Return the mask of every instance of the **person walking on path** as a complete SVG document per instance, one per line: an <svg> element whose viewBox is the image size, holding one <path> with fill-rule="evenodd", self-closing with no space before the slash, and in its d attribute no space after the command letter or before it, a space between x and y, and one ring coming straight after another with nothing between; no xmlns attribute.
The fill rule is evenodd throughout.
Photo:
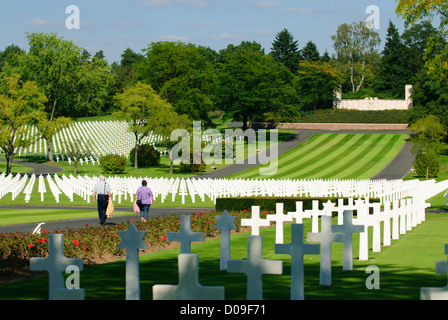
<svg viewBox="0 0 448 320"><path fill-rule="evenodd" d="M154 203L154 199L152 191L148 186L147 188L147 182L148 181L144 180L142 182L142 186L138 188L136 192L136 196L135 200L140 209L140 216L142 221L145 222L148 218L148 214L150 206Z"/></svg>
<svg viewBox="0 0 448 320"><path fill-rule="evenodd" d="M96 183L93 190L94 192L93 196L93 200L97 202L98 213L101 226L102 224L103 226L106 222L107 217L106 212L107 207L109 199L111 195L111 188L110 184L107 183L105 178L104 176L100 176L100 182Z"/></svg>

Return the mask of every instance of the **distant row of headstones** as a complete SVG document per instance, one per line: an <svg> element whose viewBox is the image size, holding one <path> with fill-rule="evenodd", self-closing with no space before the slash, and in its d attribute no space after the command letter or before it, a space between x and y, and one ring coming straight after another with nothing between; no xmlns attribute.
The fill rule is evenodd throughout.
<svg viewBox="0 0 448 320"><path fill-rule="evenodd" d="M369 198L376 198L384 202L391 202L418 194L422 199L428 199L448 188L448 181L438 182L434 180L423 181L415 180L406 181L398 180L310 180L278 179L261 180L181 178L123 177L113 176L105 178L112 187L112 200L120 204L126 201L131 205L137 188L141 185L141 180L145 179L152 190L157 202L164 203L180 199L183 205L189 197L192 203L208 201L216 202L217 198L264 196L271 197L294 197ZM0 177L0 199L10 193L13 200L21 193L25 193L25 202L29 202L36 183L37 183L41 201L50 195L57 204L62 196L66 196L72 201L77 195L90 204L93 193L93 187L100 178L96 176L50 175L37 177L33 175L29 177L2 173Z"/></svg>
<svg viewBox="0 0 448 320"><path fill-rule="evenodd" d="M273 221L276 225L276 235L275 254L287 254L291 256L291 286L290 299L295 300L305 299L304 286L304 254L320 254L320 267L319 284L325 286L331 286L331 243L336 242L343 242L343 270L352 270L353 266L353 233L367 234L370 220L385 221L378 217L383 214L371 214L366 210L370 205L367 200L357 201L358 208L353 210L343 210L341 223L333 225L331 214L321 214L319 219L321 223L319 230L308 233L305 241L303 218L311 218L311 215L305 217L304 211L284 213L282 204L277 204L276 214L268 214L265 219L260 218L260 207L253 206L251 219L242 219L241 225L251 227L251 234L247 239L247 259L231 260L230 231L235 228L234 217L225 210L221 216L216 216L217 223L216 228L221 231L220 254L220 270L226 270L230 273L244 273L247 277L247 300L261 300L263 296L262 274L275 274L279 275L283 273L283 260L267 260L263 258L263 237L259 232L260 228L270 226ZM216 287L201 286L198 279L199 255L191 253L191 243L204 241L204 234L191 231L191 217L184 214L181 218L181 227L179 232L168 232L167 241L180 241L180 252L178 260L179 283L175 285L158 284L153 286L153 300L225 300L225 288L220 286ZM63 254L63 234L50 234L49 239L49 254L47 258L31 258L30 265L31 270L45 270L49 272L49 299L85 299L84 290L75 285L83 266L82 259L66 258ZM127 230L118 232L121 239L118 248L126 250L126 300L140 300L139 249L146 249L145 236L147 231L139 231L132 222ZM421 299L448 298L448 288L422 288ZM291 243L283 243L283 222L292 222L294 218L297 222L289 224L291 231ZM448 273L447 261L437 261L436 273ZM366 238L360 235L360 253L365 247ZM68 278L64 283L64 272L73 272L72 279ZM400 220L412 219L412 215L399 215ZM356 220L352 215L355 210L357 214ZM68 280L72 283L67 287ZM448 244L446 248L448 255Z"/></svg>

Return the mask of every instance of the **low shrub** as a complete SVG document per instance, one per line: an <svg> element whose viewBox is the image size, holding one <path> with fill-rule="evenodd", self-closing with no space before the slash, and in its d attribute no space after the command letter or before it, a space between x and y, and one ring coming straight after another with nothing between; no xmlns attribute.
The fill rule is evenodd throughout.
<svg viewBox="0 0 448 320"><path fill-rule="evenodd" d="M137 164L139 168L144 168L154 166L158 166L160 163L160 152L156 150L153 146L146 144L142 145L140 145L137 150ZM129 155L129 159L132 165L133 163L134 165L135 157L135 146L131 151Z"/></svg>
<svg viewBox="0 0 448 320"><path fill-rule="evenodd" d="M128 229L130 223L134 222L138 229L146 231L145 242L150 250L162 250L171 243L166 240L167 232L178 232L180 228L180 217L175 215L151 218L144 222L131 219L126 223L104 226L100 227L87 225L82 228L75 230L71 229L57 230L53 233L64 233L64 255L71 258L75 257L84 259L84 264L95 264L103 258L112 256L121 257L126 254L125 250L116 248L121 241L118 231ZM21 267L27 266L31 257L48 257L48 231L44 230L41 234L23 233L18 232L0 234L0 272L13 271ZM219 235L220 231L216 228L216 221L215 216L221 214L214 211L191 213L191 231L196 232L203 232L206 237L214 237ZM228 211L232 215L237 217L234 221L237 232L241 231L241 218L250 218L250 211L234 212Z"/></svg>
<svg viewBox="0 0 448 320"><path fill-rule="evenodd" d="M337 204L339 198L331 198L325 197L321 198L287 197L283 198L273 197L236 197L232 198L217 198L215 208L219 211L227 210L232 211L250 210L252 206L259 206L265 210L276 210L276 203L284 203L284 211L288 212L292 212L296 211L296 202L300 200L303 204L303 210L311 210L313 205L313 200L319 200L319 209L323 209L323 204L329 201ZM371 202L379 202L379 199L370 199ZM348 204L348 198L344 198L344 204Z"/></svg>
<svg viewBox="0 0 448 320"><path fill-rule="evenodd" d="M180 165L180 170L183 172L201 172L205 171L206 165L202 157L202 154L198 152L194 153L190 151L190 159L189 163L183 163L183 161Z"/></svg>
<svg viewBox="0 0 448 320"><path fill-rule="evenodd" d="M102 156L100 159L100 164L103 170L103 173L108 174L119 174L124 173L126 168L127 160L126 158L119 155L109 154L110 155Z"/></svg>
<svg viewBox="0 0 448 320"><path fill-rule="evenodd" d="M414 168L416 173L418 177L427 178L433 178L437 177L439 170L439 161L437 155L433 152L429 152L425 153L421 152L416 155L414 162Z"/></svg>

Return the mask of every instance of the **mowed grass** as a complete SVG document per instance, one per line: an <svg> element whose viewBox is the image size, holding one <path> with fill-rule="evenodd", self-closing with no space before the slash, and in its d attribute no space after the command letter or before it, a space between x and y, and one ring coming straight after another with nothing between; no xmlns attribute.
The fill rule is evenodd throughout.
<svg viewBox="0 0 448 320"><path fill-rule="evenodd" d="M258 166L228 177L246 179L264 178L273 179L368 179L373 177L389 164L403 147L409 137L407 134L377 133L332 133L328 134L319 134L312 137L307 141L278 157L278 168L274 174L266 176L260 175L260 167L267 167L272 164Z"/></svg>
<svg viewBox="0 0 448 320"><path fill-rule="evenodd" d="M373 253L370 248L368 261L358 261L359 234L353 234L353 271L342 271L343 243L332 243L332 286L319 286L320 255L304 255L305 285L305 299L313 300L419 300L421 287L444 287L448 281L445 275L435 273L435 260L446 260L445 245L447 241L448 215L442 214L427 214L426 221L392 241L391 246L381 247L381 252ZM216 238L205 242L192 242L192 254L198 254L199 263L198 280L202 286L225 286L225 300L246 300L246 289L247 277L243 274L234 274L219 270L220 249L220 239ZM81 288L85 289L87 300L125 300L125 272L126 264L124 259L120 261L86 268L81 273ZM178 267L179 247L169 250L141 255L140 260L141 300L152 300L152 287L157 284L179 284ZM263 299L268 300L290 300L291 256L275 253L275 227L260 229L263 237L263 258L267 260L283 260L283 273L279 275L263 275ZM41 277L14 283L0 285L0 300L48 300L48 276ZM249 232L234 234L231 238L231 259L247 259L247 239ZM378 266L377 282L379 289L369 289L365 284L372 284L371 272L366 272L368 266ZM285 243L291 242L290 226L285 224ZM305 236L311 230L311 219L304 219ZM372 233L370 228L369 235L371 240Z"/></svg>

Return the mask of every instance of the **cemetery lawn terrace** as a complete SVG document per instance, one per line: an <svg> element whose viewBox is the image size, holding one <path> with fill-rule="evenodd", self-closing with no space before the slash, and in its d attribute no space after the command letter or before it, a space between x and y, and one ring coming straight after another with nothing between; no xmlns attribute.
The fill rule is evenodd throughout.
<svg viewBox="0 0 448 320"><path fill-rule="evenodd" d="M427 214L424 222L406 234L400 235L400 240L392 240L391 246L381 248L382 252L376 253L369 252L369 261L358 261L358 252L359 234L354 234L353 249L353 271L342 271L342 243L333 243L332 248L332 286L319 286L319 255L304 255L305 277L305 300L419 300L420 287L442 287L446 285L446 275L435 275L435 260L446 260L444 248L448 226L448 214ZM204 286L225 286L225 300L246 300L246 276L242 274L234 274L219 270L219 254L220 238L215 238L204 242L193 242L192 253L199 255L199 283ZM81 273L81 288L85 289L87 300L125 300L125 259L120 261L87 267ZM178 284L177 258L179 247L172 249L140 255L141 300L152 300L152 287L157 284ZM274 250L275 236L275 227L260 229L263 237L263 258L271 260L283 260L283 275L263 275L263 300L290 300L290 256L275 254ZM43 276L14 283L0 285L0 300L48 300L48 276ZM231 235L231 259L245 259L247 255L247 238L249 231ZM366 268L371 265L378 266L380 273L379 281L380 289L366 289L370 273L366 273ZM285 224L285 244L290 242L290 226ZM311 219L305 219L305 234L311 231Z"/></svg>
<svg viewBox="0 0 448 320"><path fill-rule="evenodd" d="M389 164L402 148L409 137L407 134L377 133L331 133L315 135L303 143L278 157L278 168L275 174L267 176L260 176L258 166L228 177L232 178L253 179L257 178L278 179L368 179L373 177Z"/></svg>

